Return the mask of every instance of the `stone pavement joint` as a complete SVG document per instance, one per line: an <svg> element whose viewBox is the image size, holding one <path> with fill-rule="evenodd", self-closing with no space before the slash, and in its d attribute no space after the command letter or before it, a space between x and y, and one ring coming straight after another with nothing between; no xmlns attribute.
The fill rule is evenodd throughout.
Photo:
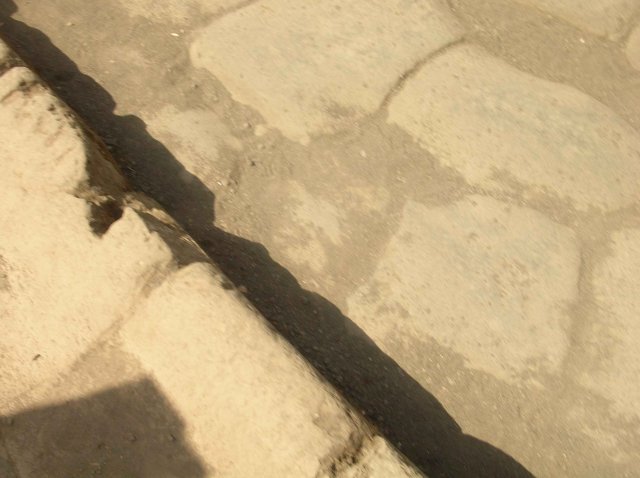
<svg viewBox="0 0 640 478"><path fill-rule="evenodd" d="M404 128L444 165L455 168L471 184L498 191L510 191L509 182L501 179L505 173L528 188L525 197L541 193L571 202L577 210L585 211L594 208L613 210L631 205L638 199L637 186L640 182L640 135L626 122L599 102L575 89L558 83L548 82L519 71L475 46L461 44L426 65L408 81L389 106L388 121Z"/></svg>
<svg viewBox="0 0 640 478"><path fill-rule="evenodd" d="M381 103L380 110L388 109L388 107L394 97L401 92L407 81L417 75L427 63L433 60L437 57L444 54L449 50L465 42L465 38L461 37L453 41L430 53L424 58L418 61L409 69L400 76L384 98Z"/></svg>
<svg viewBox="0 0 640 478"><path fill-rule="evenodd" d="M569 319L564 311L577 297L578 270L580 261L575 234L569 229L553 222L533 210L510 206L482 196L470 196L447 207L429 208L410 201L405 207L402 222L370 282L355 293L349 302L349 313L373 338L383 343L395 335L395 324L388 316L403 310L403 323L419 337L434 337L438 342L466 357L468 367L485 371L506 381L520 382L524 376L534 380L537 374L557 372L567 351L569 340L565 332ZM433 279L422 278L424 270L428 270ZM395 297L404 297L403 301L395 304ZM394 278L403 277L402 283ZM411 290L404 284L412 284Z"/></svg>
<svg viewBox="0 0 640 478"><path fill-rule="evenodd" d="M191 56L196 65L207 69L220 79L235 99L256 109L270 125L278 128L288 138L306 143L314 136L335 132L377 110L398 79L422 58L459 38L462 32L456 21L439 1L416 2L355 0L347 3L336 0L323 1L264 0L226 15L203 29L191 49Z"/></svg>

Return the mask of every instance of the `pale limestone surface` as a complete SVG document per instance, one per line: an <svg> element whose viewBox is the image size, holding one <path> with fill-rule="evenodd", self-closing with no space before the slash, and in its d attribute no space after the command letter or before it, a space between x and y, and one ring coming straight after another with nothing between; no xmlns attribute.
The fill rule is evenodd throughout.
<svg viewBox="0 0 640 478"><path fill-rule="evenodd" d="M28 390L52 379L76 360L96 338L128 312L149 277L168 263L171 257L165 245L149 234L139 218L131 211L126 211L123 218L102 238L96 237L89 225L89 207L85 200L73 196L86 178L86 140L61 109L61 104L40 86L34 85L27 91L18 90L6 95L0 104L0 131L4 132L0 148L3 170L0 180L0 257L2 261L3 285L0 289L0 315L4 320L0 349L3 364L0 376L0 411L7 412L19 406L18 397ZM24 73L25 69L15 68L0 78L0 88L15 79L17 73ZM121 261L126 255L133 260Z"/></svg>
<svg viewBox="0 0 640 478"><path fill-rule="evenodd" d="M543 80L522 72L476 47L464 45L453 49L435 59L410 78L400 93L389 105L388 121L404 128L413 136L445 166L455 168L469 183L495 190L519 189L513 182L526 188L524 197L546 193L557 198L567 200L576 208L586 210L590 208L617 209L638 201L638 185L640 181L640 134L612 111L592 98L569 86Z"/></svg>
<svg viewBox="0 0 640 478"><path fill-rule="evenodd" d="M632 14L640 8L640 2L636 0L590 0L586 1L578 0L518 0L523 3L531 5L561 18L566 21L597 35L616 38L622 33L626 22Z"/></svg>
<svg viewBox="0 0 640 478"><path fill-rule="evenodd" d="M584 383L609 400L616 413L634 419L640 419L640 350L638 346L640 342L640 293L640 229L623 229L612 234L609 253L597 267L594 276L594 294L598 307L597 320L589 338L596 364L582 376Z"/></svg>
<svg viewBox="0 0 640 478"><path fill-rule="evenodd" d="M120 332L124 350L136 357L158 382L167 397L183 417L199 417L187 423L187 432L197 453L204 457L215 457L216 469L220 476L238 477L253 476L277 477L322 476L321 471L355 440L368 440L366 427L327 386L320 382L312 371L281 338L266 331L263 319L248 307L236 292L226 290L222 282L227 281L206 264L192 264L171 275L149 298ZM350 476L376 477L388 470L394 470L394 476L420 476L412 467L404 463L382 438L375 437L376 446L362 458L346 466ZM240 459L247 454L247 441L229 438L239 433L251 439L251 459ZM277 437L292 437L285 444Z"/></svg>
<svg viewBox="0 0 640 478"><path fill-rule="evenodd" d="M345 446L357 425L343 405L316 378L283 340L267 333L262 319L234 294L221 286L221 277L214 277L210 268L203 264L194 264L181 270L167 279L149 298L121 331L125 349L137 357L161 385L165 394L184 417L198 417L187 424L187 430L196 451L202 456L215 457L216 467L221 476L237 477L256 476L282 477L314 476L318 469L320 460L337 448ZM251 459L241 459L247 452L247 442L231 438L240 432L247 437L251 437ZM277 437L291 436L286 445Z"/></svg>
<svg viewBox="0 0 640 478"><path fill-rule="evenodd" d="M566 309L576 297L579 260L574 233L533 210L508 205L486 197L472 196L450 205L431 208L411 201L405 206L400 227L389 244L370 282L355 293L349 301L349 313L370 335L383 344L398 336L430 337L464 357L468 367L484 371L504 380L517 381L540 372L555 372L562 362L568 346Z"/></svg>
<svg viewBox="0 0 640 478"><path fill-rule="evenodd" d="M280 129L288 138L307 143L311 136L333 132L350 125L376 110L400 77L432 52L459 38L461 30L444 5L434 0L420 2L355 0L348 2L333 0L319 2L312 0L268 0L254 3L218 19L201 31L191 47L191 56L195 65L207 69L223 83L237 101L255 108L271 125Z"/></svg>
<svg viewBox="0 0 640 478"><path fill-rule="evenodd" d="M628 60L630 65L637 70L640 71L640 25L637 25L628 37L625 50L626 56Z"/></svg>

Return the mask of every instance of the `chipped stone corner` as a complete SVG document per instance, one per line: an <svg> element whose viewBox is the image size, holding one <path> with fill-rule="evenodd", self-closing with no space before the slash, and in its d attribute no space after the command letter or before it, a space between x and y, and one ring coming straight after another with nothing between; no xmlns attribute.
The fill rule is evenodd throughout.
<svg viewBox="0 0 640 478"><path fill-rule="evenodd" d="M380 436L360 433L354 433L344 448L322 460L320 469L314 478L380 478L395 477L418 478L425 477L409 464L403 456L395 450Z"/></svg>

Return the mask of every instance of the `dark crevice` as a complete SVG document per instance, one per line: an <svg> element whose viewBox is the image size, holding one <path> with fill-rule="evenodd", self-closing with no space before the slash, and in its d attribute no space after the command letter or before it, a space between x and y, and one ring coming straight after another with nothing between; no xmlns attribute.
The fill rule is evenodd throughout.
<svg viewBox="0 0 640 478"><path fill-rule="evenodd" d="M271 258L264 246L226 232L215 226L214 195L199 179L186 171L165 146L149 134L143 121L134 116L119 116L114 113L116 103L109 93L90 77L81 73L75 64L40 31L11 18L16 9L11 0L0 0L0 34L16 51L87 123L108 144L121 169L133 185L161 204L197 242L233 283L244 291L248 299L279 333L287 339L326 380L330 383L392 443L429 477L528 477L533 476L514 459L496 447L463 433L460 427L433 395L426 390L378 347L366 334L337 307L322 296L303 289L291 273ZM198 259L186 257L185 262Z"/></svg>
<svg viewBox="0 0 640 478"><path fill-rule="evenodd" d="M106 233L113 223L120 219L124 213L122 207L117 200L109 199L101 203L92 203L90 206L90 214L91 214L89 223L94 233L95 234L100 237Z"/></svg>
<svg viewBox="0 0 640 478"><path fill-rule="evenodd" d="M149 230L158 234L169 248L171 249L173 257L178 267L182 267L195 262L208 262L209 258L192 239L169 225L149 212L136 210ZM227 281L223 281L222 287L229 289L234 288Z"/></svg>

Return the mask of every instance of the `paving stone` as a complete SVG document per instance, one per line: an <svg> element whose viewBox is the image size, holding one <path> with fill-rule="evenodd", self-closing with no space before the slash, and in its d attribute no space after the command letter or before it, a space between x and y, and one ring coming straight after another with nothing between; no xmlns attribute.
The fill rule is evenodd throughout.
<svg viewBox="0 0 640 478"><path fill-rule="evenodd" d="M319 2L311 0L266 0L257 2L222 17L203 29L192 45L191 54L194 65L207 69L222 82L235 99L258 110L271 125L278 128L291 139L307 142L311 136L335 131L358 120L376 110L400 77L432 52L459 38L461 30L444 5L436 1L356 0L349 2L330 0Z"/></svg>
<svg viewBox="0 0 640 478"><path fill-rule="evenodd" d="M146 278L165 265L171 258L166 247L150 234L134 212L128 210L101 239L95 236L89 227L86 204L81 200L70 197L65 198L37 197L32 193L26 194L4 186L0 196L3 206L0 223L3 233L0 239L0 256L4 265L5 283L0 292L0 316L6 319L0 339L0 354L4 358L0 377L0 413L11 411L22 404L17 398L33 387L46 386L68 367L104 332L123 317L139 297ZM122 259L128 256L136 258L128 261Z"/></svg>
<svg viewBox="0 0 640 478"><path fill-rule="evenodd" d="M571 87L543 80L522 72L472 46L460 46L455 48L426 65L407 82L403 90L390 104L388 121L399 125L409 132L445 166L456 168L469 183L497 190L509 190L514 180L530 189L528 193L550 193L554 196L572 201L575 207L584 210L594 207L605 209L615 209L637 202L640 179L640 135L620 117L599 102Z"/></svg>
<svg viewBox="0 0 640 478"><path fill-rule="evenodd" d="M554 15L566 21L597 35L606 36L613 38L619 37L623 32L626 22L640 6L640 2L636 0L591 0L587 1L575 0L520 0L521 2L529 4Z"/></svg>
<svg viewBox="0 0 640 478"><path fill-rule="evenodd" d="M314 376L310 369L284 340L268 330L262 318L239 299L238 294L223 286L224 280L206 264L193 264L178 271L153 292L147 301L121 331L124 349L138 358L155 378L170 401L182 416L199 418L188 423L188 433L199 456L215 457L216 476L242 477L249 476L281 477L320 476L323 467L330 467L333 458L349 447L355 436L364 436L364 425L348 411L348 407ZM419 476L408 466L403 465L394 451L382 451L377 467L397 470L396 476ZM365 473L370 459L349 464L350 476L384 476ZM247 448L247 437L251 442L251 459L245 459Z"/></svg>
<svg viewBox="0 0 640 478"><path fill-rule="evenodd" d="M0 79L0 127L12 129L12 134L5 137L1 146L6 157L3 162L3 182L8 185L41 192L55 190L71 192L87 178L85 164L86 160L84 141L76 127L60 110L62 104L54 97L40 87L32 92L24 92L19 89L36 83L37 79L31 71L23 67L16 67L5 73ZM19 158L28 158L30 167L26 168Z"/></svg>
<svg viewBox="0 0 640 478"><path fill-rule="evenodd" d="M594 292L598 307L598 322L592 329L592 335L588 341L596 355L596 362L593 369L584 374L584 383L611 401L615 410L619 413L629 417L640 418L640 350L638 346L640 339L640 322L637 317L640 306L640 274L640 229L624 229L613 234L609 256L597 267L594 276Z"/></svg>
<svg viewBox="0 0 640 478"><path fill-rule="evenodd" d="M41 86L36 85L27 91L17 91L5 97L0 106L0 131L11 131L0 144L3 173L0 178L0 255L3 273L0 307L0 317L7 318L0 341L0 354L3 358L0 379L0 412L17 405L14 399L30 388L46 384L72 363L90 344L129 308L149 274L169 261L171 257L166 246L151 234L133 211L128 210L101 239L92 230L90 224L90 208L86 201L73 195L86 181L87 150L78 128L57 108L60 104ZM7 80L16 83L10 72L0 78L0 85ZM22 77L24 69L15 68ZM136 260L123 261L125 256Z"/></svg>
<svg viewBox="0 0 640 478"><path fill-rule="evenodd" d="M631 66L640 72L640 24L631 32L627 41L625 52L628 60Z"/></svg>
<svg viewBox="0 0 640 478"><path fill-rule="evenodd" d="M557 371L568 347L566 309L576 296L579 257L573 232L530 209L508 205L486 197L472 196L450 205L430 208L415 202L407 202L399 229L390 242L370 281L349 299L349 315L373 338L384 347L395 340L431 338L465 357L468 367L488 372L503 380L518 380L526 374Z"/></svg>

